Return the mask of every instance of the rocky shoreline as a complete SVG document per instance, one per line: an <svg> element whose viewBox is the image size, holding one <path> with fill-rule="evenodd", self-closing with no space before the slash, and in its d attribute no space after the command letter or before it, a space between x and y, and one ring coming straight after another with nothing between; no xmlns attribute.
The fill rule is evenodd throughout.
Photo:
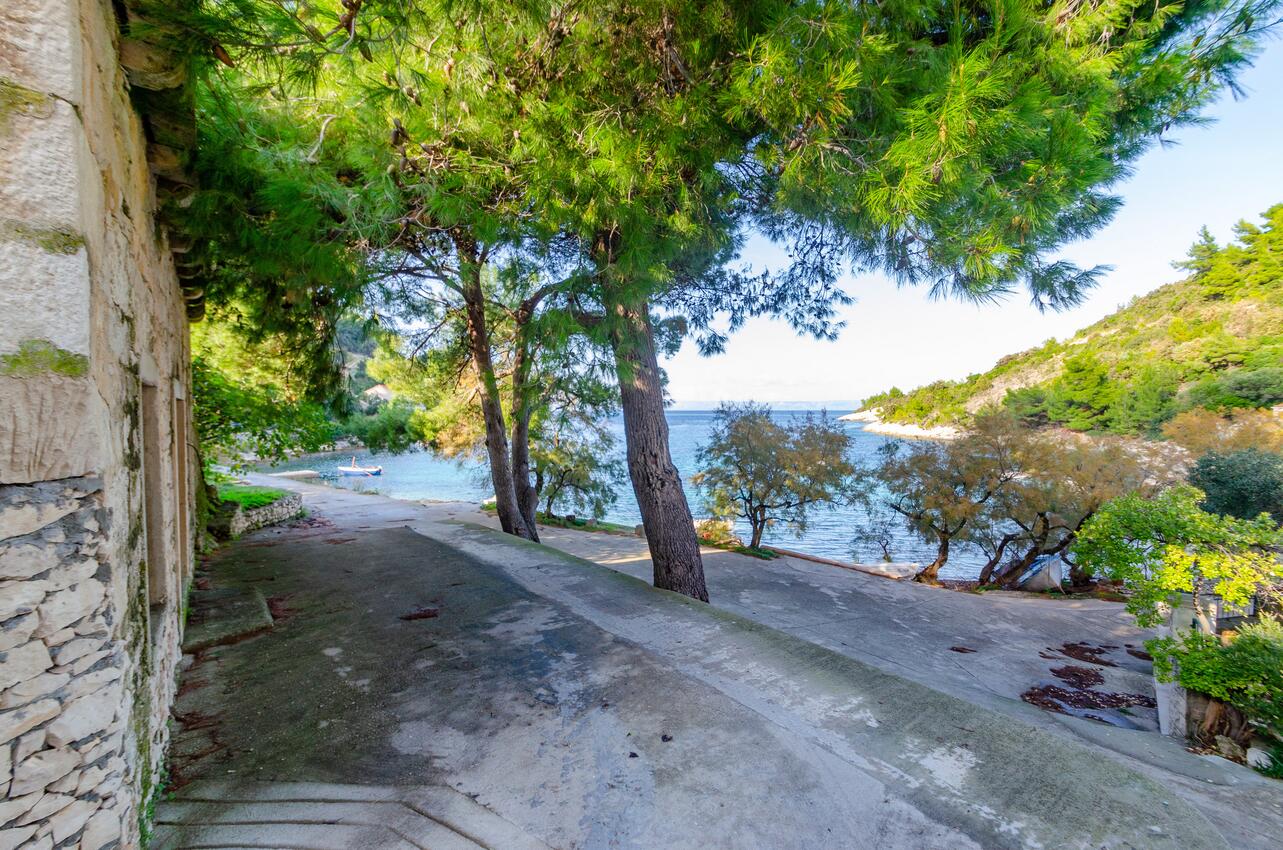
<svg viewBox="0 0 1283 850"><path fill-rule="evenodd" d="M949 440L954 439L961 434L961 430L952 426L939 426L925 427L912 424L884 422L879 418L877 409L859 411L839 417L839 421L851 421L865 423L864 428L866 432L906 439L918 439Z"/></svg>

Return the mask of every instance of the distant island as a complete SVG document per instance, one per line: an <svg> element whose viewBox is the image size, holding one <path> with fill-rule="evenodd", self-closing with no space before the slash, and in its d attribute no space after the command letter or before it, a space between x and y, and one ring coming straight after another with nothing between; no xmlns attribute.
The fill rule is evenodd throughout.
<svg viewBox="0 0 1283 850"><path fill-rule="evenodd" d="M940 437L963 425L983 407L1003 405L1032 425L1053 424L1076 430L1155 436L1165 422L1181 410L1198 407L1221 411L1283 404L1283 206L1268 209L1260 226L1244 221L1235 226L1236 239L1223 247L1204 229L1186 259L1174 265L1190 273L1184 280L1164 285L1062 341L1051 339L1039 347L1002 358L993 368L960 381L939 381L907 392L894 387L864 400L856 413L846 417L870 422L868 430L900 436Z"/></svg>

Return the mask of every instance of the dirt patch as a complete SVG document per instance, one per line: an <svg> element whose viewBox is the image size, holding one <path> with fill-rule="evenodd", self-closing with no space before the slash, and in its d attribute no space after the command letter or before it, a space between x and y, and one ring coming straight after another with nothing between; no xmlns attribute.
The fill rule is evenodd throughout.
<svg viewBox="0 0 1283 850"><path fill-rule="evenodd" d="M1078 689L1084 689L1103 684L1104 678L1102 674L1095 670L1089 668L1069 665L1051 668L1052 675Z"/></svg>
<svg viewBox="0 0 1283 850"><path fill-rule="evenodd" d="M965 654L975 653L977 650L964 646L950 646L949 650L956 653Z"/></svg>
<svg viewBox="0 0 1283 850"><path fill-rule="evenodd" d="M289 605L289 600L294 594L281 594L269 597L265 600L274 623L281 623L293 618L298 612Z"/></svg>
<svg viewBox="0 0 1283 850"><path fill-rule="evenodd" d="M1130 655L1138 659L1149 662L1153 662L1153 658L1147 651L1131 648L1129 648L1125 651Z"/></svg>
<svg viewBox="0 0 1283 850"><path fill-rule="evenodd" d="M417 606L397 618L401 620L409 621L435 618L439 616L440 612L438 608L422 606Z"/></svg>
<svg viewBox="0 0 1283 850"><path fill-rule="evenodd" d="M1021 695L1022 700L1041 708L1059 713L1081 716L1080 712L1070 709L1117 709L1138 706L1152 708L1157 704L1152 697L1140 694L1116 693L1082 689L1069 689L1054 685L1045 685L1029 689Z"/></svg>
<svg viewBox="0 0 1283 850"><path fill-rule="evenodd" d="M1116 667L1117 664L1103 657L1107 653L1120 647L1113 645L1095 645L1085 642L1076 642L1074 643L1065 643L1058 651L1064 655L1079 661L1109 667Z"/></svg>

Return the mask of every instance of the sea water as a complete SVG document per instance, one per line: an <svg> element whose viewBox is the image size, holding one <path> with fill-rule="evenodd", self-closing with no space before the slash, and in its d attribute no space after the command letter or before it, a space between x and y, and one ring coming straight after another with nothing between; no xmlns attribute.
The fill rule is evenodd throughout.
<svg viewBox="0 0 1283 850"><path fill-rule="evenodd" d="M299 457L266 471L312 469L322 474L325 483L351 489L369 491L400 499L480 502L492 495L484 458L471 458L461 462L444 459L424 450L399 455L377 454L362 450ZM863 508L841 505L830 508L822 506L810 510L806 530L799 535L789 525L780 523L766 529L764 543L843 561L875 561L881 554L866 545L857 548L853 541L857 530L867 517ZM694 516L708 516L702 492L689 480L697 470L696 451L707 440L715 415L713 411L667 411L671 454L682 476ZM881 447L898 439L864 431L865 422L842 422L851 437L849 459L862 466L875 464ZM895 560L928 563L934 558L934 546L917 538L901 525L896 525L892 554ZM969 547L955 545L948 563L941 573L942 578L971 579L977 575L984 558ZM627 478L618 489L618 501L602 519L630 526L642 522ZM383 466L381 477L337 477L337 467L347 465L354 453L358 464ZM619 418L609 421L622 458L623 424ZM784 423L806 411L775 411L773 417ZM749 534L747 524L739 520L736 532L747 541ZM848 411L827 411L825 415L835 418Z"/></svg>

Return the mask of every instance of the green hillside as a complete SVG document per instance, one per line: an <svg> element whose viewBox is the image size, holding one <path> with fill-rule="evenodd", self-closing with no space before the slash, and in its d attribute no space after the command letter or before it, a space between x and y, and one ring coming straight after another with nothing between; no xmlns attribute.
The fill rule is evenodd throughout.
<svg viewBox="0 0 1283 850"><path fill-rule="evenodd" d="M1218 410L1270 406L1283 402L1283 203L1266 211L1262 225L1239 222L1235 241L1221 247L1205 231L1178 267L1190 273L1186 279L1160 287L1064 341L1051 340L1039 347L1003 358L992 369L960 381L940 381L905 393L895 388L864 400L863 409L876 410L883 421L928 425L960 424L985 406L1003 404L1033 424L1052 423L1079 430L1153 435L1164 421L1183 408L1202 407Z"/></svg>

